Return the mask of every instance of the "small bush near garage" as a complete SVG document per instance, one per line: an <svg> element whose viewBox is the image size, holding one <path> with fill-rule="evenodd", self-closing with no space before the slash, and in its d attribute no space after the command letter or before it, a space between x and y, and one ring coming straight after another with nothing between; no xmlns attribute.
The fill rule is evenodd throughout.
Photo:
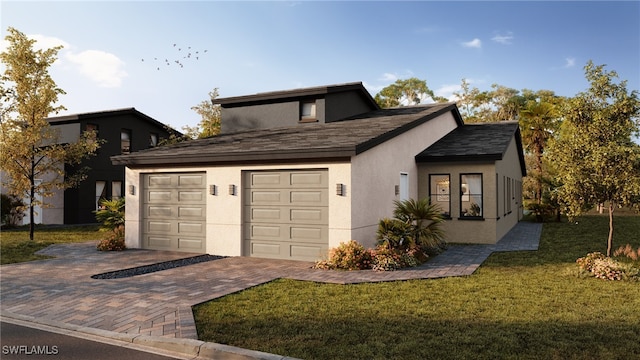
<svg viewBox="0 0 640 360"><path fill-rule="evenodd" d="M125 228L122 224L111 231L106 239L101 240L97 245L97 249L101 251L121 251L126 249L124 237L125 232Z"/></svg>
<svg viewBox="0 0 640 360"><path fill-rule="evenodd" d="M104 199L100 200L99 209L95 211L96 219L101 224L104 231L109 231L114 230L118 227L125 224L125 198L109 199Z"/></svg>
<svg viewBox="0 0 640 360"><path fill-rule="evenodd" d="M330 250L328 260L319 261L315 264L315 268L320 269L359 270L371 269L372 263L372 255L371 250L367 249L356 241L352 240L345 243L341 242L339 246Z"/></svg>

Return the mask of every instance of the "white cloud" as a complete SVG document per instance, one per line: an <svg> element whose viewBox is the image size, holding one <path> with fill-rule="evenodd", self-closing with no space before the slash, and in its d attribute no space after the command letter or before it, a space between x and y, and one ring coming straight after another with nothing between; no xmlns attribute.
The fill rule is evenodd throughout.
<svg viewBox="0 0 640 360"><path fill-rule="evenodd" d="M514 38L513 33L508 31L506 35L497 34L490 40L492 40L499 43L507 45L512 43L512 41Z"/></svg>
<svg viewBox="0 0 640 360"><path fill-rule="evenodd" d="M455 96L453 94L454 92L458 92L462 89L460 84L445 84L438 88L439 89L434 90L435 95L447 98L450 101L455 101L460 100Z"/></svg>
<svg viewBox="0 0 640 360"><path fill-rule="evenodd" d="M575 58L566 58L564 68L570 68L575 66Z"/></svg>
<svg viewBox="0 0 640 360"><path fill-rule="evenodd" d="M463 47L474 48L480 48L482 47L482 43L480 39L476 38L475 38L472 40L467 42L463 42L462 45Z"/></svg>
<svg viewBox="0 0 640 360"><path fill-rule="evenodd" d="M67 49L70 48L70 44L58 38L54 37L47 36L39 34L35 34L33 35L28 35L29 38L36 40L36 42L33 46L35 50L43 50L51 48L58 46L63 46L63 49Z"/></svg>
<svg viewBox="0 0 640 360"><path fill-rule="evenodd" d="M123 78L129 75L123 70L125 63L113 54L98 50L87 50L77 53L69 51L65 54L65 58L72 63L78 66L80 73L98 84L98 86L111 88L121 86Z"/></svg>
<svg viewBox="0 0 640 360"><path fill-rule="evenodd" d="M389 73L385 73L377 80L381 81L390 82L395 82L397 79L398 81L398 76L395 74Z"/></svg>

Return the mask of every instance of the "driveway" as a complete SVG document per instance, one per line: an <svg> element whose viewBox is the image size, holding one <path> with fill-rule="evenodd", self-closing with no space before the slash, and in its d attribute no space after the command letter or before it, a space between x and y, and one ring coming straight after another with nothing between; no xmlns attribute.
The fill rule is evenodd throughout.
<svg viewBox="0 0 640 360"><path fill-rule="evenodd" d="M191 306L280 278L332 283L354 283L436 278L471 275L493 251L537 251L542 225L522 221L496 245L483 245L451 246L448 250L420 267L392 272L354 271L331 271L311 269L312 263L306 262L239 257L232 257L121 279L91 279L95 274L183 258L195 255L186 253L143 250L128 250L121 252L100 252L95 249L96 242L52 245L38 253L57 258L2 266L0 273L0 304L3 313L28 316L33 318L128 334L140 334L173 338L198 339Z"/></svg>

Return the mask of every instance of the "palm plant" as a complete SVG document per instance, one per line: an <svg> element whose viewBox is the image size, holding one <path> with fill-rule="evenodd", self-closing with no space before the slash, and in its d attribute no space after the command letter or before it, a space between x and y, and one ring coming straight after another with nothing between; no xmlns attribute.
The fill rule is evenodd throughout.
<svg viewBox="0 0 640 360"><path fill-rule="evenodd" d="M125 199L124 197L110 200L104 199L100 201L100 209L95 212L96 216L96 220L103 224L103 229L108 230L114 230L119 226L125 224L125 216L124 212L125 208Z"/></svg>
<svg viewBox="0 0 640 360"><path fill-rule="evenodd" d="M410 199L399 201L394 201L395 208L394 213L394 217L408 225L410 229L411 235L415 244L421 247L429 247L433 248L442 246L445 242L444 232L441 225L444 220L441 214L441 208L436 204L432 204L428 198L424 198L420 200Z"/></svg>

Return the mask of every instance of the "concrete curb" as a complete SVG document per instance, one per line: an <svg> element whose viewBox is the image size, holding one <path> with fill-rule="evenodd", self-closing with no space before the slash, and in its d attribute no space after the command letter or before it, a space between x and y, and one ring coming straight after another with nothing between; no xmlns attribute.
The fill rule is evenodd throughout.
<svg viewBox="0 0 640 360"><path fill-rule="evenodd" d="M136 334L128 334L86 327L45 319L37 319L33 317L0 310L0 319L10 322L12 320L44 330L43 327L52 328L58 333L108 343L112 341L137 345L143 347L156 349L195 359L249 360L300 360L294 358L236 347L190 339L168 338Z"/></svg>

